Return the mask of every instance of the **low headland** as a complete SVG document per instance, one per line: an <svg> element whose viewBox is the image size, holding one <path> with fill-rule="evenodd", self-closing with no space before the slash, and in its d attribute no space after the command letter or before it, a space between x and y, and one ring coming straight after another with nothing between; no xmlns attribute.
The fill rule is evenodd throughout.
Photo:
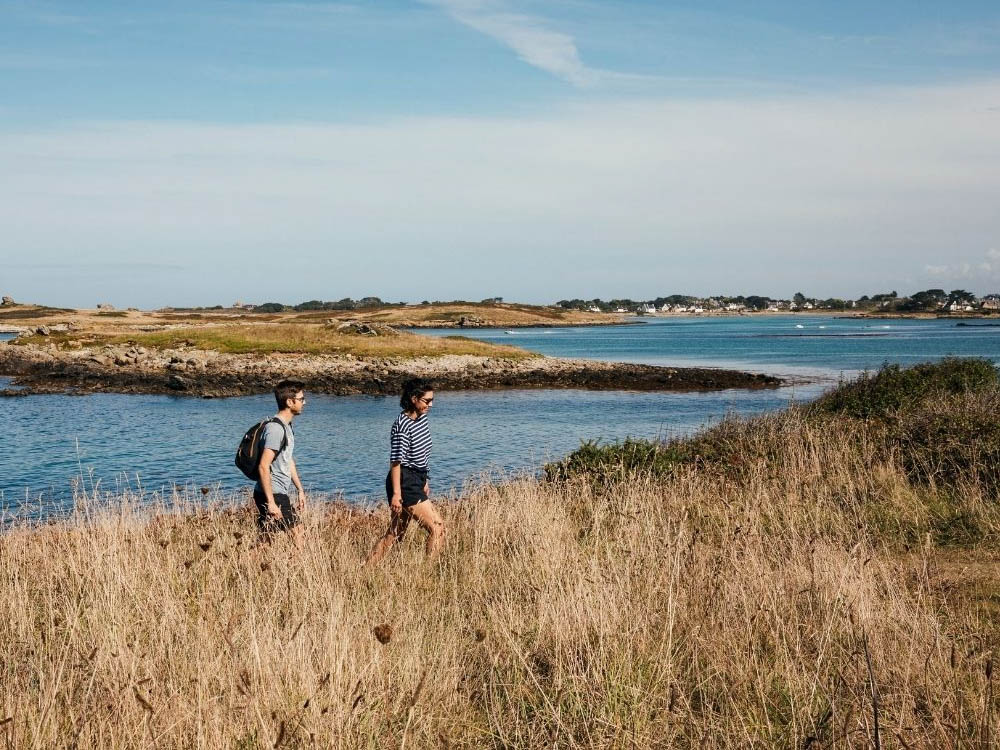
<svg viewBox="0 0 1000 750"><path fill-rule="evenodd" d="M585 446L538 477L475 486L440 505L449 530L447 549L433 565L423 562L422 535L414 530L377 570L358 566L389 517L383 503L368 509L314 501L308 510L305 549L250 549L255 527L244 497L154 497L80 493L75 519L5 532L0 549L0 619L7 628L0 645L0 735L10 747L292 747L589 748L718 747L992 747L997 742L996 652L1000 628L1000 383L993 365L983 360L954 360L905 370L893 367L842 386L814 403L751 419L732 418L687 440Z"/></svg>
<svg viewBox="0 0 1000 750"><path fill-rule="evenodd" d="M13 386L0 391L0 396L21 396L36 393L163 393L207 397L224 397L268 392L279 379L292 377L303 381L311 392L338 394L397 394L404 379L417 375L432 379L440 388L456 390L508 388L565 388L679 391L777 387L783 381L770 376L713 368L680 368L545 357L518 348L487 343L460 336L430 337L370 319L382 314L372 311L367 320L303 313L266 315L190 314L105 311L69 311L37 308L20 312L20 336L0 345L0 375L13 378ZM524 326L542 315L517 310Z"/></svg>

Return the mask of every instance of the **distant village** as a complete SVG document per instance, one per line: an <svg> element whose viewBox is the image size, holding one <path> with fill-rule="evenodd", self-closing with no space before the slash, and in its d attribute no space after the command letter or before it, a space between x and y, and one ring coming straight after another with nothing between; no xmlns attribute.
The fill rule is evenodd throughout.
<svg viewBox="0 0 1000 750"><path fill-rule="evenodd" d="M965 290L927 289L904 297L893 291L848 300L837 298L814 298L798 292L789 299L777 299L765 296L730 296L720 295L705 297L677 294L648 300L612 299L607 301L597 298L560 300L554 305L564 309L587 312L647 315L672 314L732 314L766 312L793 312L816 311L882 314L931 313L944 314L989 314L1000 311L1000 293L978 296ZM276 302L254 303L235 301L228 309L266 313L315 311L358 310L385 307L415 307L429 305L477 304L486 305L504 304L503 297L490 297L477 303L467 300L407 302L389 302L373 296L358 299L346 298L335 301L312 300L293 305ZM162 308L162 310L223 310L222 304L211 307L183 308ZM112 305L98 305L98 309L113 310Z"/></svg>
<svg viewBox="0 0 1000 750"><path fill-rule="evenodd" d="M1000 294L991 294L980 297L964 290L927 289L908 296L901 296L895 291L849 300L834 298L821 299L809 297L800 292L787 299L775 299L764 296L724 296L698 297L686 295L672 295L649 300L614 299L609 301L599 299L585 300L580 299L562 300L555 304L562 308L599 313L631 313L640 315L817 311L840 312L844 311L882 313L970 313L1000 311Z"/></svg>

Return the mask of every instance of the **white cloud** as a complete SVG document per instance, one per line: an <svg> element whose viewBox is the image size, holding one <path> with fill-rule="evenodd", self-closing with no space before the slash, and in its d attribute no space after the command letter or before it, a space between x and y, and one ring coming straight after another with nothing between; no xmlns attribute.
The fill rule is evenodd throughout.
<svg viewBox="0 0 1000 750"><path fill-rule="evenodd" d="M924 272L927 277L935 277L940 280L955 282L965 282L994 283L1000 281L1000 269L996 262L1000 257L1000 250L990 249L983 260L977 261L961 260L951 264L937 265L929 264L924 266Z"/></svg>
<svg viewBox="0 0 1000 750"><path fill-rule="evenodd" d="M780 294L801 286L820 296L846 296L899 287L916 268L937 275L973 273L969 287L996 283L976 268L985 261L1000 269L1000 250L985 251L1000 233L1000 119L982 104L1000 99L1000 80L956 87L862 91L836 96L588 102L534 118L411 118L366 125L324 124L231 125L172 122L87 123L41 131L0 130L0 225L5 228L0 254L42 263L87 257L104 262L153 261L205 269L186 280L203 304L215 296L260 296L284 278L274 270L278 253L303 270L289 299L379 293L385 297L411 298L413 280L398 269L420 266L420 299L499 295L547 301L567 296L654 296L667 290ZM59 303L59 276L35 277L8 271L5 284L36 285ZM179 302L167 290L157 303ZM16 297L40 298L10 286Z"/></svg>
<svg viewBox="0 0 1000 750"><path fill-rule="evenodd" d="M493 38L509 47L525 62L582 88L592 86L607 74L589 67L582 61L573 36L549 29L545 20L531 15L510 12L504 6L489 0L423 0L428 4L441 8L462 24Z"/></svg>

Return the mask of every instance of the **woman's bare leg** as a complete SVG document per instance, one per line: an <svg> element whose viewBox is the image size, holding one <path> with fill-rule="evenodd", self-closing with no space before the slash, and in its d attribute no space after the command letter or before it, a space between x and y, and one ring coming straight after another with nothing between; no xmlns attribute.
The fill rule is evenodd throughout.
<svg viewBox="0 0 1000 750"><path fill-rule="evenodd" d="M365 564L367 566L378 564L388 551L397 541L401 541L407 529L411 516L409 509L404 508L399 514L393 516L386 532L376 543Z"/></svg>
<svg viewBox="0 0 1000 750"><path fill-rule="evenodd" d="M437 510L429 500L417 504L409 508L410 513L428 533L426 547L427 559L434 559L440 552L445 542L446 532L444 522Z"/></svg>

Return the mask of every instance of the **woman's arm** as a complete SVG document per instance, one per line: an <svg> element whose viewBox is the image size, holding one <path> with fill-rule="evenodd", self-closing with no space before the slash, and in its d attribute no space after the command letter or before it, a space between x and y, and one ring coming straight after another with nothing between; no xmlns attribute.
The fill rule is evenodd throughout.
<svg viewBox="0 0 1000 750"><path fill-rule="evenodd" d="M397 462L390 463L390 480L392 488L392 496L390 500L390 507L393 514L399 514L402 509L401 472L400 464Z"/></svg>

